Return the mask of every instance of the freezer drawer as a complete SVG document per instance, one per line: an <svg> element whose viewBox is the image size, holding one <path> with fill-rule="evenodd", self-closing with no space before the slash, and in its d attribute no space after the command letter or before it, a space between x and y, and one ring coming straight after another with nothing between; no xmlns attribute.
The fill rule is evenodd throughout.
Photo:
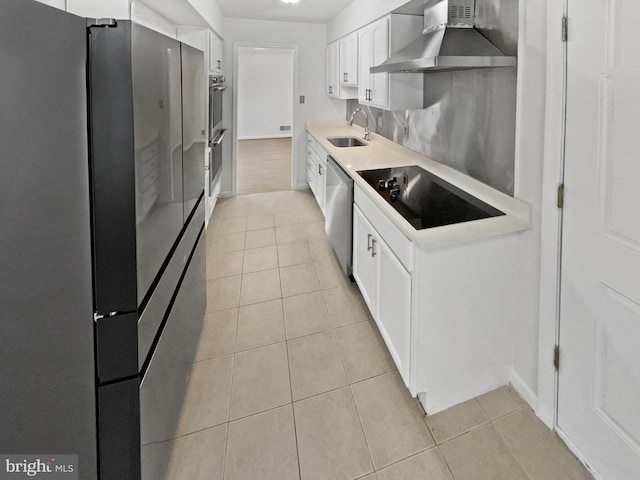
<svg viewBox="0 0 640 480"><path fill-rule="evenodd" d="M158 334L159 329L165 316L194 244L204 223L204 203L203 194L201 194L200 200L173 253L159 281L153 290L150 298L142 313L138 322L138 362L141 369L150 361L152 346Z"/></svg>
<svg viewBox="0 0 640 480"><path fill-rule="evenodd" d="M205 258L205 237L202 229L199 239L177 292L176 296L149 365L140 384L141 432L141 446L142 479L147 480L157 480L165 477L175 437L190 433L212 426L205 424L192 424L203 420L186 414L184 408L185 398L189 395L190 379L196 358L206 309ZM211 395L217 395L216 391L212 390Z"/></svg>

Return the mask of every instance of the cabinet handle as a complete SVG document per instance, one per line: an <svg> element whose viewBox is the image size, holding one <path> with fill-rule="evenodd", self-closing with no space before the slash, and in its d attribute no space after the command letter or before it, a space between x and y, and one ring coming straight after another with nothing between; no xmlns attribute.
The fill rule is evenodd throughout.
<svg viewBox="0 0 640 480"><path fill-rule="evenodd" d="M372 238L373 238L371 234L367 234L367 251L370 251L372 249L371 242Z"/></svg>
<svg viewBox="0 0 640 480"><path fill-rule="evenodd" d="M348 73L346 72L342 75L344 75L344 82L348 82Z"/></svg>
<svg viewBox="0 0 640 480"><path fill-rule="evenodd" d="M217 65L218 69L221 69L221 60L217 60Z"/></svg>
<svg viewBox="0 0 640 480"><path fill-rule="evenodd" d="M329 94L332 94L333 92L333 87L331 86L329 86Z"/></svg>
<svg viewBox="0 0 640 480"><path fill-rule="evenodd" d="M321 170L322 167L319 163L318 168L318 174L321 175L322 175L322 171Z"/></svg>
<svg viewBox="0 0 640 480"><path fill-rule="evenodd" d="M374 257L376 256L375 245L378 242L373 238L372 237L371 248L371 256Z"/></svg>

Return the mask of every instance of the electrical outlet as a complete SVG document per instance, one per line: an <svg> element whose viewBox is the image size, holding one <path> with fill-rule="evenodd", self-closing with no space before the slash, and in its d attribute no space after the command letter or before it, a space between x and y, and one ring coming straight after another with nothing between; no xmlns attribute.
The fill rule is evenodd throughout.
<svg viewBox="0 0 640 480"><path fill-rule="evenodd" d="M383 128L383 115L382 113L378 113L376 117L376 127L378 131L381 131Z"/></svg>

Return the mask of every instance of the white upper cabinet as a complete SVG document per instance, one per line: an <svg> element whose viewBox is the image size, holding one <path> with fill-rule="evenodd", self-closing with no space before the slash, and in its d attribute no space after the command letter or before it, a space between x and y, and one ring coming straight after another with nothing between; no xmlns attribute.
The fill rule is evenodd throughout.
<svg viewBox="0 0 640 480"><path fill-rule="evenodd" d="M358 87L358 37L357 32L354 32L339 40L339 63L340 67L339 80L343 86L354 87Z"/></svg>
<svg viewBox="0 0 640 480"><path fill-rule="evenodd" d="M333 98L346 99L357 98L357 84L352 84L348 85L343 80L345 77L343 73L342 66L343 48L341 39L332 43L327 46L327 74L326 91L329 96ZM352 60L348 75L352 78L357 78L357 36L355 48L356 52L355 68Z"/></svg>
<svg viewBox="0 0 640 480"><path fill-rule="evenodd" d="M417 109L423 108L424 84L423 75L411 73L406 74L370 73L370 68L384 62L392 55L422 34L423 20L422 16L390 14L358 30L359 67L358 88L358 99L360 103L388 110Z"/></svg>
<svg viewBox="0 0 640 480"><path fill-rule="evenodd" d="M335 41L327 46L327 64L326 68L327 74L326 88L327 94L331 97L339 98L338 68L339 58L339 42Z"/></svg>
<svg viewBox="0 0 640 480"><path fill-rule="evenodd" d="M209 31L209 68L210 72L215 73L222 73L223 68L222 59L223 44L221 39L217 35L211 31Z"/></svg>

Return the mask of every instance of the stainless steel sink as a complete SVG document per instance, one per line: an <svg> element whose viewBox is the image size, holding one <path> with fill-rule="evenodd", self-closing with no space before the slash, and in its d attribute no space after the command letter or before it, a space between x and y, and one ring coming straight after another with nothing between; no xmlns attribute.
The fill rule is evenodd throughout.
<svg viewBox="0 0 640 480"><path fill-rule="evenodd" d="M338 147L354 147L367 146L368 144L359 139L355 137L331 137L326 139L335 146Z"/></svg>

